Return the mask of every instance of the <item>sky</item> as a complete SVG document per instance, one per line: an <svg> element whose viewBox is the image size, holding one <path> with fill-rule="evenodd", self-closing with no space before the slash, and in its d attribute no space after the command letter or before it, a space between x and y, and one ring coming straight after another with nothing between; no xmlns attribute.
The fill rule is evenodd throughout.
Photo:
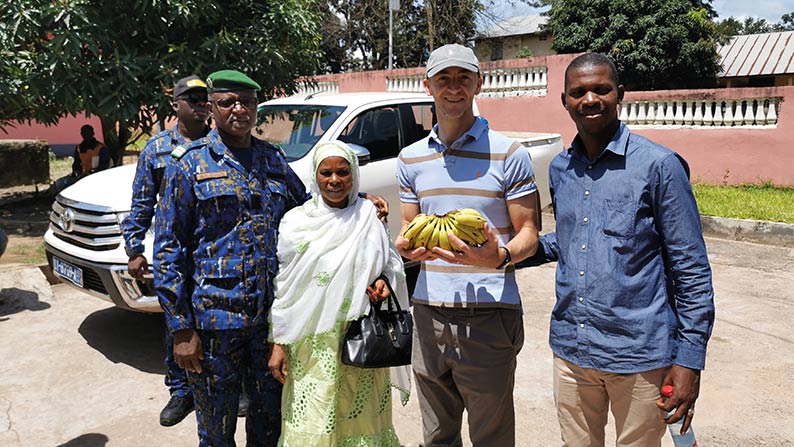
<svg viewBox="0 0 794 447"><path fill-rule="evenodd" d="M718 21L730 17L741 18L752 17L765 19L770 23L775 23L780 21L780 17L785 13L794 12L794 0L713 0L712 5L718 14ZM525 5L513 8L511 8L505 0L503 9L506 13L505 17L537 13L536 10Z"/></svg>

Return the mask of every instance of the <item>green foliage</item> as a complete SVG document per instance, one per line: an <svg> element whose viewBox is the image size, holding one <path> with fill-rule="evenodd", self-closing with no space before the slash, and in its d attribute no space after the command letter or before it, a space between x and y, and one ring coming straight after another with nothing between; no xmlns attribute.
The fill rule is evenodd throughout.
<svg viewBox="0 0 794 447"><path fill-rule="evenodd" d="M716 22L717 27L723 42L727 42L731 36L765 33L783 31L790 31L794 30L794 11L781 16L780 22L772 24L768 23L765 19L761 18L747 17L742 21L729 17L721 21Z"/></svg>
<svg viewBox="0 0 794 447"><path fill-rule="evenodd" d="M116 155L139 135L148 133L156 122L173 114L167 94L178 78L194 73L204 76L217 69L234 68L246 72L264 87L262 96L268 98L283 90L291 91L298 76L313 73L317 67L319 44L318 23L314 13L316 0L273 0L253 1L231 0L130 0L123 2L104 0L19 0L4 3L0 16L0 91L5 99L0 105L0 127L14 120L33 120L54 125L62 115L84 113L101 117L104 141Z"/></svg>
<svg viewBox="0 0 794 447"><path fill-rule="evenodd" d="M523 46L515 53L515 58L529 58L533 57L533 53L527 46Z"/></svg>
<svg viewBox="0 0 794 447"><path fill-rule="evenodd" d="M354 70L376 70L388 68L388 45L389 21L388 0L332 0L320 12L323 32L322 45L325 65L322 71L335 72ZM401 0L399 10L393 11L393 66L397 68L416 67L425 63L431 49L449 43L467 44L474 36L476 31L475 19L478 14L485 10L484 4L492 4L494 0L462 0L453 2L440 0Z"/></svg>
<svg viewBox="0 0 794 447"><path fill-rule="evenodd" d="M554 36L552 48L559 53L598 52L610 56L618 68L622 83L630 90L644 90L709 87L716 83L716 76L719 71L719 58L717 52L717 41L719 36L712 20L716 15L710 4L711 0L596 0L585 2L570 0L542 0L543 4L550 5L547 28Z"/></svg>
<svg viewBox="0 0 794 447"><path fill-rule="evenodd" d="M697 182L692 185L701 215L706 215L733 218L783 222L794 223L794 187L786 187L776 186L769 180L756 184L745 184L737 186L720 186Z"/></svg>

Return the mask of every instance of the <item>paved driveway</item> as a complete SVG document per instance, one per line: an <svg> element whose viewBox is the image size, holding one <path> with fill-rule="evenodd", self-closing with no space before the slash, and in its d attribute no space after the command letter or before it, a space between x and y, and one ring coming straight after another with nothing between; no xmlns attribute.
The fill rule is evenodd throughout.
<svg viewBox="0 0 794 447"><path fill-rule="evenodd" d="M2 266L0 278L0 447L196 446L195 422L192 417L175 427L163 428L158 425L158 413L167 398L163 382L162 316L123 312L61 284L50 288L38 270ZM794 250L711 239L707 240L715 276L717 316L694 426L701 446L794 446ZM553 304L553 265L518 272L525 311L526 344L520 354L515 395L518 415L518 446L551 446L560 444L551 391L551 356L547 343L548 316ZM395 418L398 434L405 446L418 446L422 429L415 396L404 409L395 403ZM244 445L244 434L238 433L238 445ZM238 431L242 432L243 421L239 420ZM664 446L673 445L666 437Z"/></svg>

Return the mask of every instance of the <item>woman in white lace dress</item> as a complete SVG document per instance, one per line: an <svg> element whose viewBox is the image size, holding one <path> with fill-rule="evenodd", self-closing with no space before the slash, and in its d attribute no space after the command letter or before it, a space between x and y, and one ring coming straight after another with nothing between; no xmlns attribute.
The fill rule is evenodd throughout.
<svg viewBox="0 0 794 447"><path fill-rule="evenodd" d="M357 157L345 143L336 141L321 145L316 149L313 160L314 174L311 183L312 199L287 213L280 223L278 248L279 272L275 280L276 298L271 309L271 341L274 345L269 364L274 376L284 383L282 402L282 433L278 446L400 447L392 424L391 403L392 387L398 388L404 405L407 400L409 389L409 367L372 369L352 367L341 363L341 347L350 322L367 313L370 299L381 300L388 296L388 289L380 276L387 278L403 308L408 306L402 259L394 248L384 224L378 220L372 203L358 198L359 173Z"/></svg>

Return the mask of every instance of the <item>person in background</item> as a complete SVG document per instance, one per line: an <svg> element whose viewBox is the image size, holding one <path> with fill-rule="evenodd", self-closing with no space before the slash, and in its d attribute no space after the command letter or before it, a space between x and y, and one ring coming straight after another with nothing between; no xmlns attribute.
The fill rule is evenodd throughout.
<svg viewBox="0 0 794 447"><path fill-rule="evenodd" d="M46 193L53 197L82 178L92 173L104 170L113 166L110 151L102 142L96 140L93 127L87 124L82 126L80 132L83 139L75 148L73 155L72 172L69 174L58 179L52 184Z"/></svg>
<svg viewBox="0 0 794 447"><path fill-rule="evenodd" d="M482 85L478 61L472 50L455 43L437 48L429 57L424 85L426 92L434 97L438 122L428 137L403 149L397 162L403 229L420 213L441 215L459 208L475 208L486 220L487 243L472 248L449 232L449 238L456 250L417 248L409 251L409 241L400 236L395 244L402 256L421 263L421 270L412 296L415 325L412 360L423 423L425 447L462 446L461 427L464 408L468 414L469 434L473 447L509 447L515 445L515 413L513 398L517 354L523 345L522 307L513 264L533 254L537 246L537 192L529 152L520 144L489 129L486 120L473 114L473 101Z"/></svg>
<svg viewBox="0 0 794 447"><path fill-rule="evenodd" d="M557 261L556 284L556 304L551 315L549 342L554 355L554 394L563 443L567 446L603 446L609 410L616 420L618 446L658 446L665 431L664 417L667 411L678 408L667 424L684 418L684 432L691 423L700 387L700 374L705 365L706 348L714 323L712 278L697 207L689 180L687 163L678 154L630 131L618 118L618 107L625 93L613 62L603 54L587 53L574 59L567 67L561 101L579 132L568 149L555 157L548 170L557 231L543 236L537 253L526 265ZM674 395L666 402L659 399L662 385L674 385Z"/></svg>
<svg viewBox="0 0 794 447"><path fill-rule="evenodd" d="M72 172L72 176L79 179L92 173L104 170L112 166L111 154L108 148L100 141L96 140L94 130L91 125L86 124L81 127L80 133L83 140L76 146L73 156Z"/></svg>

